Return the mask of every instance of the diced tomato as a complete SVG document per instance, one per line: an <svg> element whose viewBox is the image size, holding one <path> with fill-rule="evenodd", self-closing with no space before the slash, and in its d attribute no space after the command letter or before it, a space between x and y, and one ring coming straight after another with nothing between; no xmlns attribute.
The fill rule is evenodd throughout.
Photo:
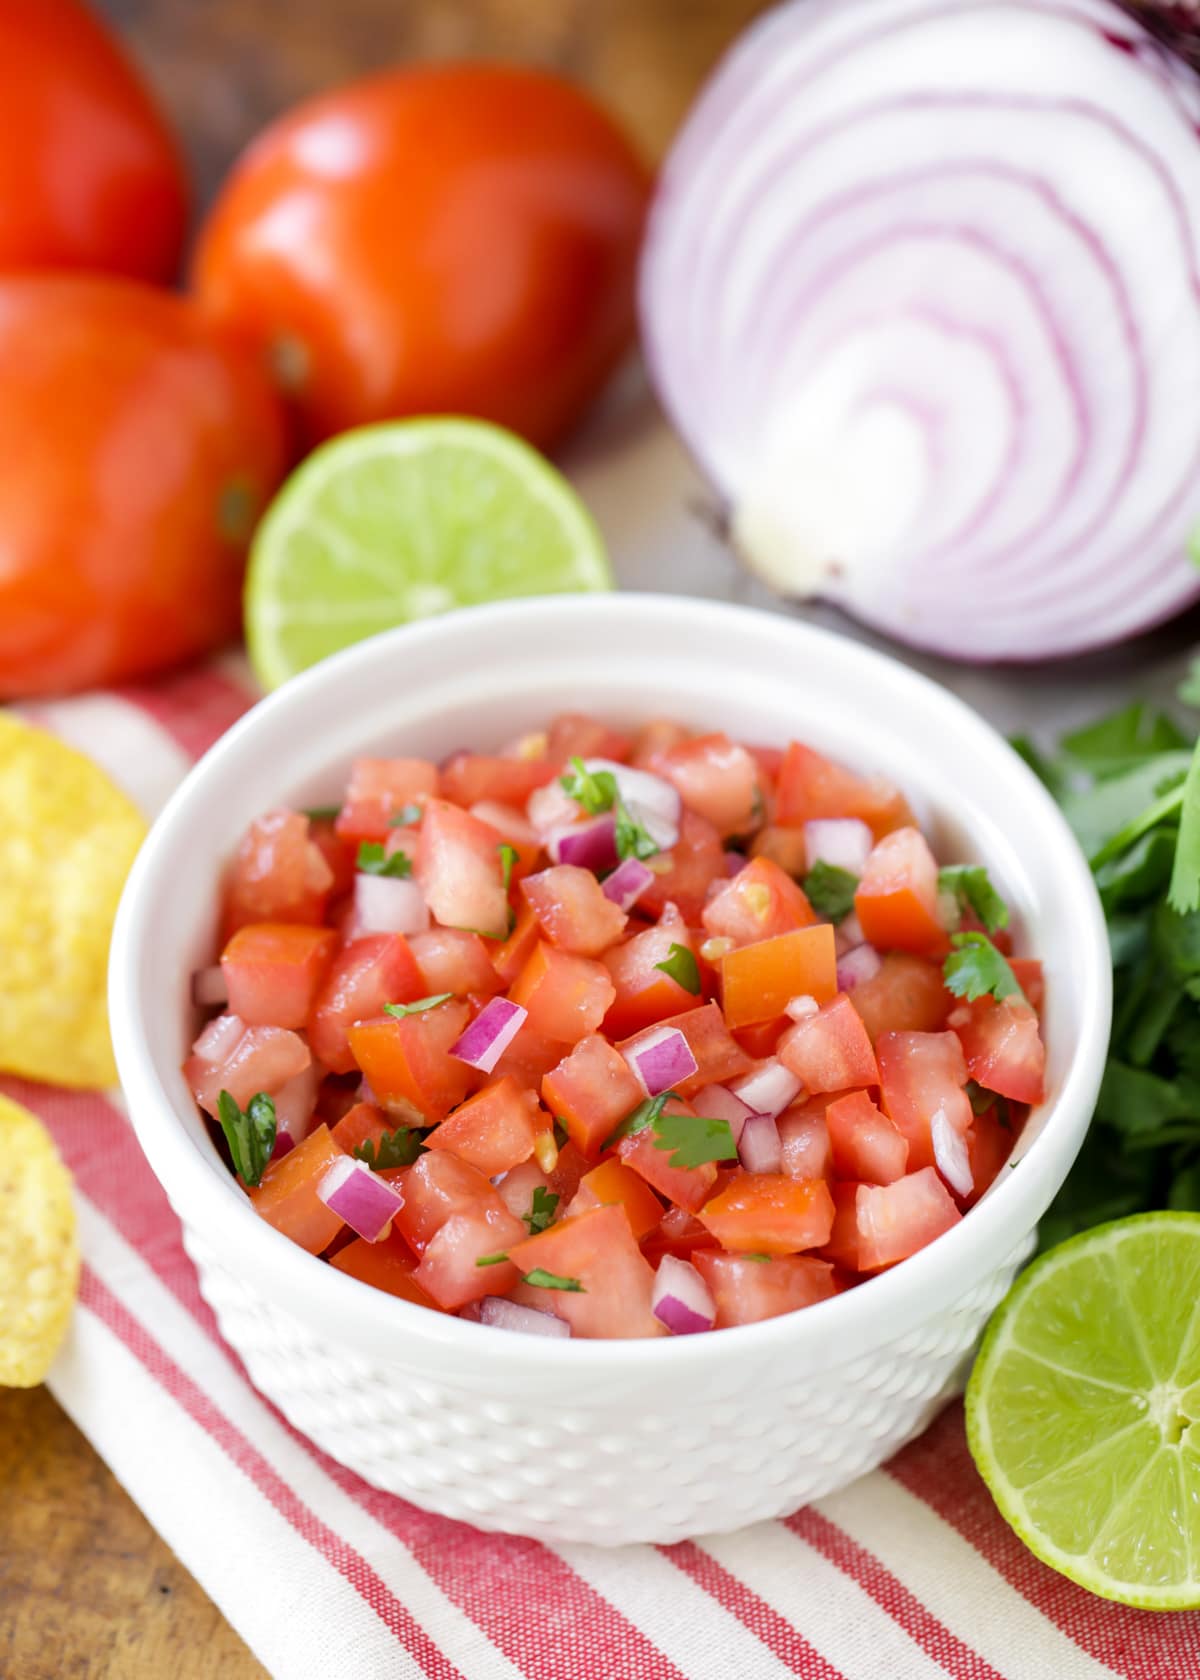
<svg viewBox="0 0 1200 1680"><path fill-rule="evenodd" d="M366 840L382 841L387 835L392 817L411 804L421 805L439 790L439 774L436 765L422 759L361 757L353 761L343 806L334 824L337 834L352 844Z"/></svg>
<svg viewBox="0 0 1200 1680"><path fill-rule="evenodd" d="M869 855L855 898L855 909L866 940L880 950L906 950L920 956L940 958L951 948L940 916L937 861L919 829L904 826L880 840Z"/></svg>
<svg viewBox="0 0 1200 1680"><path fill-rule="evenodd" d="M558 765L548 757L530 758L479 755L464 752L454 754L443 767L441 774L441 797L465 807L484 801L523 807L531 794L549 781L558 771Z"/></svg>
<svg viewBox="0 0 1200 1680"><path fill-rule="evenodd" d="M940 964L902 951L883 955L880 969L871 979L857 982L850 995L851 1001L862 1019L873 1042L883 1033L893 1031L934 1032L944 1028L951 1001L944 987Z"/></svg>
<svg viewBox="0 0 1200 1680"><path fill-rule="evenodd" d="M914 820L900 791L882 777L865 778L796 741L787 747L778 775L776 789L776 822L797 826L818 818L854 817L868 823L877 839Z"/></svg>
<svg viewBox="0 0 1200 1680"><path fill-rule="evenodd" d="M609 1159L582 1176L579 1187L566 1212L569 1218L599 1206L616 1205L623 1209L635 1238L640 1242L659 1226L665 1211L663 1205L643 1177L618 1160Z"/></svg>
<svg viewBox="0 0 1200 1680"><path fill-rule="evenodd" d="M722 994L725 1016L730 1026L736 1028L778 1018L790 1000L799 996L812 996L820 1003L829 1003L837 993L837 966L835 932L830 923L822 923L743 946L727 953L721 960Z"/></svg>
<svg viewBox="0 0 1200 1680"><path fill-rule="evenodd" d="M738 947L814 925L817 918L803 890L775 863L765 857L758 857L726 881L712 896L703 909L701 920L710 936L731 938Z"/></svg>
<svg viewBox="0 0 1200 1680"><path fill-rule="evenodd" d="M1033 1009L1040 1013L1044 1002L1044 981L1043 964L1039 960L1009 956L1009 965L1017 981ZM993 942L997 937L993 935Z"/></svg>
<svg viewBox="0 0 1200 1680"><path fill-rule="evenodd" d="M414 1274L415 1280L443 1308L451 1311L485 1296L506 1294L520 1279L516 1268L506 1260L480 1266L479 1260L506 1253L526 1235L525 1227L502 1206L498 1208L478 1206L449 1218L428 1241Z"/></svg>
<svg viewBox="0 0 1200 1680"><path fill-rule="evenodd" d="M693 1261L709 1286L717 1308L716 1329L760 1321L809 1306L836 1294L832 1264L809 1257L782 1255L768 1260L702 1249L693 1255Z"/></svg>
<svg viewBox="0 0 1200 1680"><path fill-rule="evenodd" d="M503 989L503 983L497 973L486 945L479 935L463 929L435 927L410 937L409 944L419 972L422 995L437 995L447 991L459 996L472 994L489 997Z"/></svg>
<svg viewBox="0 0 1200 1680"><path fill-rule="evenodd" d="M541 1096L548 1110L562 1121L573 1143L588 1160L596 1159L605 1141L625 1117L643 1101L642 1090L624 1058L602 1035L586 1035L541 1081Z"/></svg>
<svg viewBox="0 0 1200 1680"><path fill-rule="evenodd" d="M505 941L494 948L492 956L493 967L505 987L510 986L533 954L540 940L540 925L529 904L522 904L517 912L517 918L511 933Z"/></svg>
<svg viewBox="0 0 1200 1680"><path fill-rule="evenodd" d="M722 837L746 833L753 824L760 796L758 765L745 747L732 742L726 734L720 732L697 737L673 747L661 755L655 770L676 787L686 806L708 820Z"/></svg>
<svg viewBox="0 0 1200 1680"><path fill-rule="evenodd" d="M1007 1163L1015 1142L1015 1133L998 1106L994 1106L975 1116L966 1136L969 1163L972 1175L973 1187L966 1205L973 1205L977 1202Z"/></svg>
<svg viewBox="0 0 1200 1680"><path fill-rule="evenodd" d="M713 1193L717 1178L717 1166L711 1161L695 1167L679 1167L672 1165L672 1150L659 1147L654 1127L648 1127L633 1135L622 1138L616 1149L623 1163L671 1203L696 1213ZM671 1099L664 1106L664 1115L694 1115L696 1111L686 1103Z"/></svg>
<svg viewBox="0 0 1200 1680"><path fill-rule="evenodd" d="M692 733L686 726L669 719L654 719L641 726L636 732L629 761L634 767L655 770L662 756L690 739Z"/></svg>
<svg viewBox="0 0 1200 1680"><path fill-rule="evenodd" d="M331 929L284 923L250 923L239 929L226 945L220 960L228 991L228 1009L250 1025L274 1025L292 1029L304 1028L317 991L331 963L338 936Z"/></svg>
<svg viewBox="0 0 1200 1680"><path fill-rule="evenodd" d="M530 1158L534 1149L536 1117L539 1111L535 1093L520 1087L512 1077L504 1077L488 1085L457 1108L425 1139L429 1149L449 1149L490 1177L505 1172Z"/></svg>
<svg viewBox="0 0 1200 1680"><path fill-rule="evenodd" d="M763 1252L774 1255L789 1254L823 1246L828 1241L833 1221L834 1206L828 1185L822 1180L799 1181L780 1174L744 1174L699 1211L698 1217L725 1249L736 1252Z"/></svg>
<svg viewBox="0 0 1200 1680"><path fill-rule="evenodd" d="M326 1173L335 1162L345 1158L325 1125L320 1125L293 1149L269 1163L259 1185L248 1192L257 1213L283 1234L313 1255L323 1252L342 1229L343 1220L319 1199L317 1191Z"/></svg>
<svg viewBox="0 0 1200 1680"><path fill-rule="evenodd" d="M658 917L669 901L675 903L686 922L693 924L699 921L712 883L726 879L725 853L717 830L704 818L685 808L681 817L677 845L653 859L654 879L639 898L638 909L645 915Z"/></svg>
<svg viewBox="0 0 1200 1680"><path fill-rule="evenodd" d="M968 1075L962 1049L954 1032L934 1033L890 1033L882 1035L877 1045L884 1110L909 1143L909 1171L935 1164L930 1128L933 1118L940 1110L954 1130L965 1136L973 1115L965 1090Z"/></svg>
<svg viewBox="0 0 1200 1680"><path fill-rule="evenodd" d="M787 1015L780 1015L770 1020L734 1029L733 1035L742 1049L754 1059L765 1059L773 1056L781 1033L792 1023ZM756 948L747 946L748 951Z"/></svg>
<svg viewBox="0 0 1200 1680"><path fill-rule="evenodd" d="M558 1223L510 1249L511 1258L524 1274L538 1269L579 1282L580 1292L521 1285L516 1297L566 1319L577 1337L650 1337L667 1333L653 1314L650 1305L654 1274L638 1247L622 1207L603 1206Z"/></svg>
<svg viewBox="0 0 1200 1680"><path fill-rule="evenodd" d="M987 996L954 1009L950 1019L963 1048L968 1074L980 1086L1020 1103L1037 1104L1044 1099L1045 1047L1041 1038L1037 1016L1030 1004L1015 996L999 1001Z"/></svg>
<svg viewBox="0 0 1200 1680"><path fill-rule="evenodd" d="M537 1088L545 1075L563 1059L570 1047L565 1043L539 1032L527 1021L520 1029L493 1069L493 1078L513 1077L521 1085Z"/></svg>
<svg viewBox="0 0 1200 1680"><path fill-rule="evenodd" d="M561 949L584 956L598 956L622 937L628 919L626 913L605 895L597 878L591 871L571 865L554 865L522 881L520 890L537 918L544 938Z"/></svg>
<svg viewBox="0 0 1200 1680"><path fill-rule="evenodd" d="M802 1081L805 1090L810 1093L832 1092L879 1084L879 1069L866 1029L847 995L840 993L815 1013L798 1021L781 1036L778 1048L778 1059Z"/></svg>
<svg viewBox="0 0 1200 1680"><path fill-rule="evenodd" d="M865 1091L857 1091L831 1102L826 1109L825 1121L830 1138L835 1175L840 1179L876 1184L890 1184L905 1174L908 1158L908 1143L894 1124L876 1106Z"/></svg>
<svg viewBox="0 0 1200 1680"><path fill-rule="evenodd" d="M750 845L750 858L763 857L773 862L790 877L797 878L806 872L807 856L804 828L774 824L765 826L755 836Z"/></svg>
<svg viewBox="0 0 1200 1680"><path fill-rule="evenodd" d="M209 1024L182 1070L198 1103L212 1116L217 1116L220 1091L227 1090L243 1110L259 1091L272 1095L294 1077L309 1067L311 1052L302 1038L290 1030L269 1026L246 1027L236 1016L222 1016L218 1020L225 1029L217 1054L203 1048L215 1035L216 1022Z"/></svg>
<svg viewBox="0 0 1200 1680"><path fill-rule="evenodd" d="M427 994L407 940L399 934L374 934L352 941L336 954L324 982L316 996L309 1021L309 1039L318 1061L335 1073L349 1073L356 1067L348 1036L351 1025L380 1014L385 1004L412 1002Z"/></svg>
<svg viewBox="0 0 1200 1680"><path fill-rule="evenodd" d="M673 903L666 905L658 924L634 935L605 953L604 960L616 990L616 999L604 1019L604 1031L615 1037L627 1036L695 1005L696 995L657 965L670 961L672 946L679 946L697 958L695 940Z"/></svg>
<svg viewBox="0 0 1200 1680"><path fill-rule="evenodd" d="M504 939L508 932L508 899L502 876L500 844L496 831L446 800L430 799L426 804L414 872L434 918L444 926L467 929L488 937Z"/></svg>
<svg viewBox="0 0 1200 1680"><path fill-rule="evenodd" d="M228 877L223 919L223 936L225 940L240 927L253 922L321 923L327 898L334 877L319 848L311 842L309 820L303 814L283 808L268 812L250 825L240 844Z"/></svg>
<svg viewBox="0 0 1200 1680"><path fill-rule="evenodd" d="M510 1000L526 1008L532 1029L562 1043L573 1044L597 1029L615 998L615 989L607 969L599 962L563 951L540 940L509 991Z"/></svg>
<svg viewBox="0 0 1200 1680"><path fill-rule="evenodd" d="M827 1099L819 1098L806 1102L794 1104L778 1117L777 1125L782 1147L782 1171L790 1178L800 1180L832 1177L833 1165L831 1140L825 1118Z"/></svg>
<svg viewBox="0 0 1200 1680"><path fill-rule="evenodd" d="M962 1215L933 1167L925 1167L886 1185L846 1185L837 1187L837 1218L824 1255L834 1263L859 1272L875 1271L911 1256L957 1223Z"/></svg>
<svg viewBox="0 0 1200 1680"><path fill-rule="evenodd" d="M413 1111L428 1123L439 1121L464 1098L477 1078L474 1070L448 1053L471 1018L468 1004L453 999L434 1008L399 1018L387 1015L355 1024L349 1030L350 1048L378 1103L403 1114Z"/></svg>
<svg viewBox="0 0 1200 1680"><path fill-rule="evenodd" d="M680 1258L690 1259L698 1248L713 1248L713 1237L694 1215L685 1209L673 1206L666 1209L657 1228L643 1243L643 1251L649 1261L656 1266L663 1253L671 1253Z"/></svg>
<svg viewBox="0 0 1200 1680"><path fill-rule="evenodd" d="M575 755L583 760L601 758L624 763L628 758L631 747L630 737L584 713L563 713L552 720L548 734L546 754L548 760L559 768Z"/></svg>
<svg viewBox="0 0 1200 1680"><path fill-rule="evenodd" d="M361 1101L355 1103L332 1128L332 1138L345 1153L352 1154L369 1140L377 1144L383 1133L394 1129L394 1125L377 1105Z"/></svg>
<svg viewBox="0 0 1200 1680"><path fill-rule="evenodd" d="M372 1243L360 1238L355 1239L332 1256L330 1263L337 1269L387 1293L424 1307L442 1310L415 1280L416 1261L401 1237L392 1231L387 1237Z"/></svg>
<svg viewBox="0 0 1200 1680"><path fill-rule="evenodd" d="M750 1071L752 1062L728 1031L719 1005L711 1002L669 1018L622 1042L618 1047L623 1053L634 1047L650 1032L657 1032L664 1027L676 1027L682 1032L697 1063L697 1072L675 1086L680 1095L686 1098L708 1085L721 1083Z"/></svg>

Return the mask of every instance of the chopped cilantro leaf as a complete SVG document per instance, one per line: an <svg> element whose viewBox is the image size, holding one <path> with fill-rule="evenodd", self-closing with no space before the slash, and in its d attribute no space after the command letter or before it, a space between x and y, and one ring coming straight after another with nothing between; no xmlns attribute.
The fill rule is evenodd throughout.
<svg viewBox="0 0 1200 1680"><path fill-rule="evenodd" d="M589 815L596 815L612 809L617 800L617 786L615 776L609 771L589 772L580 757L575 756L570 759L571 770L560 777L560 785Z"/></svg>
<svg viewBox="0 0 1200 1680"><path fill-rule="evenodd" d="M664 1092L639 1104L604 1141L601 1150L607 1150L625 1136L632 1136L657 1123L668 1100L679 1098L674 1090Z"/></svg>
<svg viewBox="0 0 1200 1680"><path fill-rule="evenodd" d="M854 898L860 880L851 872L819 858L802 881L803 889L813 908L819 914L836 923L844 919L854 907Z"/></svg>
<svg viewBox="0 0 1200 1680"><path fill-rule="evenodd" d="M218 1100L218 1116L236 1173L248 1187L257 1187L273 1152L277 1132L275 1105L271 1097L261 1091L251 1098L244 1112L228 1090L221 1090Z"/></svg>
<svg viewBox="0 0 1200 1680"><path fill-rule="evenodd" d="M478 1257L475 1262L476 1267L489 1267L506 1262L509 1257L506 1251Z"/></svg>
<svg viewBox="0 0 1200 1680"><path fill-rule="evenodd" d="M539 1185L534 1188L530 1210L522 1218L532 1236L544 1230L552 1223L560 1201L560 1195Z"/></svg>
<svg viewBox="0 0 1200 1680"><path fill-rule="evenodd" d="M536 1268L525 1274L525 1282L537 1287L570 1292L586 1292L581 1282L577 1279L557 1275L542 1268Z"/></svg>
<svg viewBox="0 0 1200 1680"><path fill-rule="evenodd" d="M363 1161L374 1171L378 1171L411 1165L425 1149L421 1133L415 1128L400 1126L389 1132L385 1130L377 1140L368 1138L351 1150L353 1156Z"/></svg>
<svg viewBox="0 0 1200 1680"><path fill-rule="evenodd" d="M430 1010L451 999L455 995L449 992L425 997L410 1003L395 1004L391 1003L384 1004L384 1011L395 1018L402 1018Z"/></svg>
<svg viewBox="0 0 1200 1680"><path fill-rule="evenodd" d="M520 857L517 849L507 842L502 842L497 849L501 860L502 880L503 888L507 892L510 885L513 867Z"/></svg>
<svg viewBox="0 0 1200 1680"><path fill-rule="evenodd" d="M1009 921L1009 912L1006 903L992 885L986 867L979 865L956 865L940 869L938 878L940 889L953 893L961 908L973 911L989 934L1007 926Z"/></svg>
<svg viewBox="0 0 1200 1680"><path fill-rule="evenodd" d="M378 842L362 842L359 847L355 866L359 872L389 878L406 878L412 874L411 860L403 850L397 850L386 856L384 844Z"/></svg>
<svg viewBox="0 0 1200 1680"><path fill-rule="evenodd" d="M414 826L420 823L423 814L422 807L415 803L408 803L390 816L387 823L390 828L396 828Z"/></svg>
<svg viewBox="0 0 1200 1680"><path fill-rule="evenodd" d="M986 935L978 931L952 934L951 943L956 947L945 960L943 973L946 989L970 1002L990 994L1000 1001L1010 996L1025 997L1007 960Z"/></svg>
<svg viewBox="0 0 1200 1680"><path fill-rule="evenodd" d="M673 942L670 946L667 958L654 965L656 969L665 973L685 990L694 995L700 995L701 983L697 959L689 947Z"/></svg>
<svg viewBox="0 0 1200 1680"><path fill-rule="evenodd" d="M303 813L310 821L318 822L325 821L335 821L340 814L342 808L339 804L306 808Z"/></svg>
<svg viewBox="0 0 1200 1680"><path fill-rule="evenodd" d="M709 1162L736 1160L737 1152L728 1120L698 1116L661 1114L654 1122L654 1145L656 1149L674 1151L668 1162L669 1167L680 1170L698 1167Z"/></svg>

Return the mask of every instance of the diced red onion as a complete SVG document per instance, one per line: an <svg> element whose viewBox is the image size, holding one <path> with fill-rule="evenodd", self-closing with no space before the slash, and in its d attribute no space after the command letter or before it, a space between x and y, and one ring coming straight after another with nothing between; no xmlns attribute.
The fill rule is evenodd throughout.
<svg viewBox="0 0 1200 1680"><path fill-rule="evenodd" d="M1186 546L1200 514L1200 405L1181 403L1179 392L1200 390L1200 82L1114 0L872 0L798 0L769 12L744 34L705 88L662 170L642 261L641 312L649 366L664 403L726 502L735 547L748 564L787 592L830 597L885 632L958 658L1031 660L1114 643L1173 614L1200 594Z"/></svg>
<svg viewBox="0 0 1200 1680"><path fill-rule="evenodd" d="M228 991L224 972L219 963L196 970L192 976L191 989L192 1003L199 1008L223 1007L228 1002Z"/></svg>
<svg viewBox="0 0 1200 1680"><path fill-rule="evenodd" d="M652 1289L651 1306L655 1317L675 1335L696 1333L713 1329L716 1318L716 1307L710 1290L699 1272L691 1263L666 1253L660 1260Z"/></svg>
<svg viewBox="0 0 1200 1680"><path fill-rule="evenodd" d="M568 864L598 872L610 869L619 861L616 846L614 815L605 813L580 823L556 828L545 837L546 849L555 863Z"/></svg>
<svg viewBox="0 0 1200 1680"><path fill-rule="evenodd" d="M420 886L412 878L397 878L360 872L356 874L354 885L354 917L356 934L395 934L410 935L427 931L430 925L430 913Z"/></svg>
<svg viewBox="0 0 1200 1680"><path fill-rule="evenodd" d="M782 1145L775 1117L764 1113L755 1113L746 1118L737 1141L738 1159L747 1172L776 1174L782 1171Z"/></svg>
<svg viewBox="0 0 1200 1680"><path fill-rule="evenodd" d="M479 1315L480 1322L495 1328L550 1337L570 1337L570 1324L554 1314L512 1301L504 1297L489 1297L482 1299Z"/></svg>
<svg viewBox="0 0 1200 1680"><path fill-rule="evenodd" d="M970 1194L973 1188L973 1177L966 1140L953 1126L943 1108L939 1107L934 1113L930 1122L931 1141L935 1164L939 1173L952 1190L964 1197Z"/></svg>
<svg viewBox="0 0 1200 1680"><path fill-rule="evenodd" d="M785 1012L790 1019L797 1022L811 1017L819 1012L820 1006L815 998L807 994L803 994L790 999L785 1008Z"/></svg>
<svg viewBox="0 0 1200 1680"><path fill-rule="evenodd" d="M812 819L804 824L806 867L810 871L818 861L843 869L858 877L862 875L867 859L874 845L872 831L863 821L851 818Z"/></svg>
<svg viewBox="0 0 1200 1680"><path fill-rule="evenodd" d="M384 1235L394 1216L404 1206L404 1198L390 1183L375 1173L362 1161L346 1156L330 1165L317 1187L317 1197L366 1241L375 1242Z"/></svg>
<svg viewBox="0 0 1200 1680"><path fill-rule="evenodd" d="M624 910L629 911L655 879L655 875L641 860L631 857L622 861L603 883L602 890L605 896Z"/></svg>
<svg viewBox="0 0 1200 1680"><path fill-rule="evenodd" d="M848 992L860 983L872 979L879 971L882 965L882 959L878 951L870 944L861 944L839 956L837 960L836 977L839 991Z"/></svg>
<svg viewBox="0 0 1200 1680"><path fill-rule="evenodd" d="M768 1058L754 1071L738 1080L730 1087L733 1093L755 1113L777 1116L790 1104L801 1090L802 1081L775 1058Z"/></svg>
<svg viewBox="0 0 1200 1680"><path fill-rule="evenodd" d="M585 768L590 772L606 771L614 777L619 797L632 817L641 823L662 850L670 850L678 839L682 802L679 792L670 782L650 772L600 758L584 760Z"/></svg>
<svg viewBox="0 0 1200 1680"><path fill-rule="evenodd" d="M735 1145L738 1141L742 1127L753 1111L748 1105L724 1086L717 1084L705 1088L694 1099L697 1112L707 1117L724 1120L729 1122Z"/></svg>
<svg viewBox="0 0 1200 1680"><path fill-rule="evenodd" d="M653 1097L673 1088L696 1073L698 1065L685 1036L678 1028L664 1027L648 1033L639 1041L623 1050L622 1054L647 1096Z"/></svg>
<svg viewBox="0 0 1200 1680"><path fill-rule="evenodd" d="M246 1026L240 1017L227 1013L216 1017L205 1026L195 1041L193 1047L193 1054L203 1061L213 1065L227 1061L246 1033Z"/></svg>
<svg viewBox="0 0 1200 1680"><path fill-rule="evenodd" d="M527 1009L502 997L495 997L488 1001L450 1049L450 1055L486 1073L492 1071L527 1019Z"/></svg>

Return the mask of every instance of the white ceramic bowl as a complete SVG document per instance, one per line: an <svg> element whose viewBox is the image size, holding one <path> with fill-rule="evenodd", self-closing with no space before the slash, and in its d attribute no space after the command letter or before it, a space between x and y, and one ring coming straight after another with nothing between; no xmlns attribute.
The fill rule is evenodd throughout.
<svg viewBox="0 0 1200 1680"><path fill-rule="evenodd" d="M371 1481L426 1508L487 1527L561 1541L669 1541L780 1514L851 1481L914 1436L955 1388L985 1320L1032 1248L1034 1227L1074 1160L1094 1104L1110 1023L1110 969L1104 923L1086 864L1052 801L1004 740L959 701L902 665L862 646L790 619L709 602L624 594L522 601L463 612L380 636L329 660L254 708L193 771L157 822L131 874L118 919L111 962L111 1015L119 1070L140 1141L178 1216L206 1298L258 1387L327 1452ZM280 801L309 807L336 797L356 753L442 755L464 744L485 750L565 709L591 710L619 724L665 714L765 744L799 736L837 757L897 779L945 857L984 860L1014 906L1023 947L1046 963L1049 1101L1030 1118L1015 1166L956 1228L899 1267L831 1301L753 1326L669 1341L564 1341L527 1337L433 1313L363 1286L303 1252L259 1219L220 1161L178 1069L195 1030L188 976L212 957L219 874L249 819Z"/></svg>

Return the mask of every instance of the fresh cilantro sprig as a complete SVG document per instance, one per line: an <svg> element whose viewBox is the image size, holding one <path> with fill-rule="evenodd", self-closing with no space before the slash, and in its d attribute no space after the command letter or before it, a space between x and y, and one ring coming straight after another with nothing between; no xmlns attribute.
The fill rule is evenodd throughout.
<svg viewBox="0 0 1200 1680"><path fill-rule="evenodd" d="M454 994L450 992L432 995L407 1003L385 1003L383 1007L385 1013L399 1019L431 1010L452 998Z"/></svg>
<svg viewBox="0 0 1200 1680"><path fill-rule="evenodd" d="M992 884L986 867L979 865L954 865L939 870L939 888L953 894L962 910L973 912L989 934L1007 927L1009 920L1008 906Z"/></svg>
<svg viewBox="0 0 1200 1680"><path fill-rule="evenodd" d="M356 868L359 872L387 878L406 878L412 875L412 859L402 850L396 850L387 856L382 842L360 842L356 860Z"/></svg>
<svg viewBox="0 0 1200 1680"><path fill-rule="evenodd" d="M257 1186L273 1153L277 1131L275 1103L270 1096L262 1091L252 1096L245 1110L241 1109L230 1092L222 1089L218 1098L218 1118L224 1134L235 1171L247 1187Z"/></svg>
<svg viewBox="0 0 1200 1680"><path fill-rule="evenodd" d="M673 942L669 948L668 956L662 961L654 965L655 969L666 974L685 990L694 995L699 995L701 991L701 982L697 958L689 947Z"/></svg>
<svg viewBox="0 0 1200 1680"><path fill-rule="evenodd" d="M956 948L946 957L943 968L944 984L951 993L971 1003L989 994L999 1001L1015 996L1024 999L1024 993L1007 959L984 933L973 930L952 934L950 943Z"/></svg>
<svg viewBox="0 0 1200 1680"><path fill-rule="evenodd" d="M521 1217L531 1235L535 1235L548 1228L553 1221L560 1201L560 1195L539 1185L534 1188L529 1212Z"/></svg>
<svg viewBox="0 0 1200 1680"><path fill-rule="evenodd" d="M374 1172L411 1165L426 1148L421 1132L415 1128L401 1126L391 1131L384 1130L377 1140L368 1138L351 1150L352 1155L366 1163Z"/></svg>
<svg viewBox="0 0 1200 1680"><path fill-rule="evenodd" d="M802 881L802 887L814 910L835 923L840 923L853 909L859 878L847 870L818 858Z"/></svg>

